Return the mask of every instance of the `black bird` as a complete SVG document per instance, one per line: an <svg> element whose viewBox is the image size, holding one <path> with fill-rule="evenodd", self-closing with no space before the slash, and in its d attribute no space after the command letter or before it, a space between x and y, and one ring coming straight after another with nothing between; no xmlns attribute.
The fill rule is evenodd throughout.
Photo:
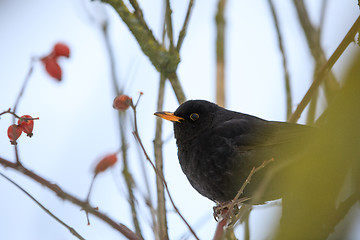
<svg viewBox="0 0 360 240"><path fill-rule="evenodd" d="M233 199L254 167L258 167L265 161L275 159L263 169L254 174L250 183L245 188L241 197L252 197L268 169L274 166L278 163L293 157L303 151L300 143L306 140L305 136L311 131L312 127L293 123L269 121L253 116L225 109L213 103L203 100L191 100L183 103L174 113L168 112L156 112L155 116L174 122L174 133L178 150L178 157L182 169L192 186L202 195L216 202L225 202ZM274 178L261 199L257 204L276 199L283 197L279 185L283 180L278 173L274 175L278 178Z"/></svg>

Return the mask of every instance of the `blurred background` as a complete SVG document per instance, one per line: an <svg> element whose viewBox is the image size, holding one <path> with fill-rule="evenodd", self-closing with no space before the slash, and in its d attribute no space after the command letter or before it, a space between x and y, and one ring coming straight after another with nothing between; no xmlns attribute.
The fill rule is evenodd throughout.
<svg viewBox="0 0 360 240"><path fill-rule="evenodd" d="M22 164L77 197L85 200L93 175L93 169L97 161L107 154L118 150L121 143L119 135L118 112L111 107L116 95L111 78L110 61L101 24L106 20L109 24L109 36L118 83L123 92L136 100L140 92L144 93L137 107L139 134L152 160L155 131L155 115L160 75L143 53L135 39L112 7L106 4L81 0L31 0L0 0L0 113L13 106L29 69L32 57L42 57L49 53L56 42L64 42L70 47L71 55L69 59L64 58L59 61L63 72L62 82L58 82L49 76L40 62L35 63L33 73L17 110L18 115L28 114L41 119L35 122L34 135L31 139L23 136L17 141ZM254 115L270 120L286 121L286 101L283 66L274 24L268 1L228 1L225 12L226 24L225 58L226 62L226 108ZM218 0L195 1L183 46L180 53L181 60L177 72L187 99L203 99L215 101L216 49L216 31L215 18ZM24 194L4 179L0 177L0 225L1 239L74 239L70 232L51 218ZM173 198L177 206L201 239L211 239L215 231L216 223L212 216L213 203L196 192L190 185L181 170L177 158L175 142L172 133L172 124L165 122L163 131L164 175ZM314 61L308 46L293 3L289 1L273 0L277 13L287 59L294 110L311 84L314 72ZM74 228L86 239L125 239L122 235L103 222L90 215L91 226L87 226L85 213L71 203L62 200L54 194L22 174L13 170L0 167L0 172L8 176L30 193L54 214ZM100 174L95 181L90 202L109 216L133 229L127 192L122 174L122 158L112 170ZM151 218L143 197L146 193L146 181L150 184L153 203L156 203L155 173L142 155L132 134L133 124L130 110L127 110L126 123L129 166L135 180L135 191L141 228L145 239L154 239L153 231L150 226ZM332 54L359 15L357 1L328 0L326 6L321 33L321 44L327 58ZM278 201L270 204L256 207L250 217L251 239L264 239L279 222L281 208ZM161 39L165 4L160 0L149 1L139 0L146 21L157 39ZM188 230L167 200L169 239L193 239ZM7 128L14 121L10 115L2 115L0 121L0 157L11 161L15 160L14 149L6 135ZM189 1L172 0L171 4L175 39L181 29ZM333 68L334 75L340 81L355 53L359 53L358 47L352 42ZM323 1L309 1L304 1L312 23L315 27L320 26ZM179 105L168 81L165 86L165 110L174 111ZM320 91L320 103L317 109L317 117L325 106L324 93ZM145 180L140 161L145 162L148 180ZM239 226L235 232L240 240L243 234L243 227ZM352 236L360 236L359 228L354 227ZM306 113L299 121L305 123ZM359 210L354 215L360 216Z"/></svg>

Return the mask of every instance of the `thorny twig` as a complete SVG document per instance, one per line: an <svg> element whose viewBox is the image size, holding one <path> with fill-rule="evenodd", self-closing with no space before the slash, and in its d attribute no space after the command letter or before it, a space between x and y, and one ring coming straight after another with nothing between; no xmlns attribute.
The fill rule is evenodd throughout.
<svg viewBox="0 0 360 240"><path fill-rule="evenodd" d="M173 207L176 212L187 226L195 238L199 240L199 239L194 231L189 224L182 215L176 206L172 198L166 182L163 175L162 174L155 166L153 162L151 160L144 147L139 135L137 125L136 108L136 104L135 106L131 100L131 105L130 105L133 111L134 117L134 128L133 134L136 139L138 142L147 160L151 165L157 175L158 176L159 176L163 183L168 196L171 203Z"/></svg>

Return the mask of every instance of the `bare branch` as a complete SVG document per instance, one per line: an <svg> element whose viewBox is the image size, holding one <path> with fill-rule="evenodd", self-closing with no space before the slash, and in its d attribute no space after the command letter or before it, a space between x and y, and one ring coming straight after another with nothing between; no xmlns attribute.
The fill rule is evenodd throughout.
<svg viewBox="0 0 360 240"><path fill-rule="evenodd" d="M359 16L340 44L339 45L329 59L319 70L316 74L316 76L313 82L305 95L299 104L297 108L289 118L288 121L291 122L295 122L299 119L301 114L307 105L310 101L315 91L316 91L326 75L336 62L348 46L354 39L355 36L360 28L360 18Z"/></svg>
<svg viewBox="0 0 360 240"><path fill-rule="evenodd" d="M129 0L129 1L134 9L135 12L134 12L136 16L140 22L144 27L147 27L147 25L144 19L143 13L137 1L135 0Z"/></svg>
<svg viewBox="0 0 360 240"><path fill-rule="evenodd" d="M93 207L86 201L83 201L61 189L57 184L54 184L47 180L30 170L21 165L18 165L0 157L0 164L6 168L8 167L13 169L29 177L43 186L57 194L61 199L69 201L77 205L82 209L96 216L100 219L107 223L122 234L129 239L134 240L140 240L140 238L133 232L123 224L118 223L107 216L103 213L97 210Z"/></svg>
<svg viewBox="0 0 360 240"><path fill-rule="evenodd" d="M186 220L182 215L176 206L172 198L166 182L164 177L162 173L157 169L147 153L139 136L137 125L136 121L137 121L136 113L136 109L135 105L131 102L131 108L133 109L134 117L134 124L135 128L133 134L138 142L146 158L151 165L157 175L161 179L163 183L168 196L171 203L173 207L176 212L187 226L193 235L196 239L199 239L194 231Z"/></svg>
<svg viewBox="0 0 360 240"><path fill-rule="evenodd" d="M157 175L156 181L157 191L157 202L158 204L157 213L159 228L160 239L169 239L167 229L167 221L165 201L164 184L160 177ZM154 143L155 161L156 167L163 176L163 159L162 148L163 144L162 139L162 122L160 118L156 118L156 126ZM157 111L161 111L163 108L164 97L165 83L165 77L162 73L160 76L159 91L158 96Z"/></svg>
<svg viewBox="0 0 360 240"><path fill-rule="evenodd" d="M49 210L45 207L38 201L29 193L24 189L16 183L6 176L4 174L0 173L1 176L10 182L18 188L34 201L37 205L41 208L53 218L57 221L62 225L68 229L73 235L79 239L85 240L77 231L68 225L57 217Z"/></svg>
<svg viewBox="0 0 360 240"><path fill-rule="evenodd" d="M172 86L174 92L179 103L180 104L186 101L186 98L181 86L180 82L176 73L174 73L167 75L167 76Z"/></svg>
<svg viewBox="0 0 360 240"><path fill-rule="evenodd" d="M183 26L179 34L179 35L176 48L177 52L180 52L181 47L183 43L186 33L188 25L188 24L190 17L193 5L193 0L190 0L189 3L185 19L183 25Z"/></svg>
<svg viewBox="0 0 360 240"><path fill-rule="evenodd" d="M129 201L133 223L135 228L136 234L142 238L141 228L138 220L138 216L135 204L135 199L133 191L134 180L130 171L129 172L127 157L127 150L125 133L124 129L125 119L125 113L118 111L119 131L120 132L121 148L123 163L123 168L122 172L126 185L129 196ZM107 20L102 23L102 31L106 48L108 53L110 65L111 78L113 85L114 90L117 96L120 95L121 91L118 82L115 70L115 56L114 56L108 32L108 22ZM134 4L138 2L135 1Z"/></svg>
<svg viewBox="0 0 360 240"><path fill-rule="evenodd" d="M283 44L282 34L281 33L277 16L272 0L268 0L268 1L273 19L278 39L278 43L280 52L281 52L282 58L283 67L285 84L286 100L286 114L287 118L289 118L292 112L292 97L290 85L290 79L287 64L287 60Z"/></svg>
<svg viewBox="0 0 360 240"><path fill-rule="evenodd" d="M131 13L122 0L104 0L102 1L111 4L120 16L131 32L136 39L145 55L147 55L154 66L159 72L172 73L176 71L178 64L180 60L178 53L175 51L170 52L165 49L155 38L148 26L141 22L135 14Z"/></svg>
<svg viewBox="0 0 360 240"><path fill-rule="evenodd" d="M306 9L303 0L293 0L294 5L295 5L299 20L305 34L307 42L316 64L315 69L316 73L320 67L325 64L326 60L325 54L321 46L318 35L318 31L313 27ZM330 70L324 82L325 90L326 97L328 101L332 99L339 89L339 84Z"/></svg>
<svg viewBox="0 0 360 240"><path fill-rule="evenodd" d="M13 110L14 114L15 114L19 103L22 96L25 90L31 76L33 71L34 63L36 59L34 58L31 59L31 60L29 69L24 81L21 89L18 95L14 105Z"/></svg>
<svg viewBox="0 0 360 240"><path fill-rule="evenodd" d="M225 10L226 0L219 0L218 5L216 16L216 27L217 31L216 46L216 103L220 106L225 107L225 21L224 14Z"/></svg>
<svg viewBox="0 0 360 240"><path fill-rule="evenodd" d="M171 53L174 49L173 36L173 31L172 20L171 16L172 12L169 0L166 0L166 8L165 19L167 34L170 44L170 51Z"/></svg>

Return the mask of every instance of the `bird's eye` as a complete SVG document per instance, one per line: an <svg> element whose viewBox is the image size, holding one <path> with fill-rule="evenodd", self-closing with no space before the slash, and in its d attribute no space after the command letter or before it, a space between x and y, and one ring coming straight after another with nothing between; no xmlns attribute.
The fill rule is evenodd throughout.
<svg viewBox="0 0 360 240"><path fill-rule="evenodd" d="M199 117L200 116L196 113L192 113L191 115L190 113L190 119L193 121L197 120Z"/></svg>

